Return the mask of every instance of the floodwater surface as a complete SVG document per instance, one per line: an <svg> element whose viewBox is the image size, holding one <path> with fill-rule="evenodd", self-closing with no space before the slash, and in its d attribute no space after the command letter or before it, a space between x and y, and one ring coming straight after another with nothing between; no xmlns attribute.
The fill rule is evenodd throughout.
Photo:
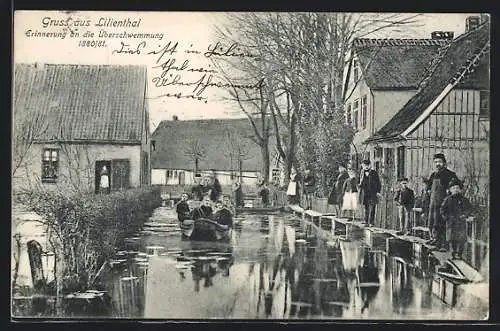
<svg viewBox="0 0 500 331"><path fill-rule="evenodd" d="M189 241L182 239L174 211L161 206L139 234L128 239L123 251L118 252L113 265L109 290L113 305L113 317L124 318L169 319L438 319L477 319L473 312L456 311L431 294L431 276L416 268L403 259L389 256L381 249L369 249L359 239L333 237L328 240L320 239L299 221L287 213L238 215L230 243Z"/></svg>

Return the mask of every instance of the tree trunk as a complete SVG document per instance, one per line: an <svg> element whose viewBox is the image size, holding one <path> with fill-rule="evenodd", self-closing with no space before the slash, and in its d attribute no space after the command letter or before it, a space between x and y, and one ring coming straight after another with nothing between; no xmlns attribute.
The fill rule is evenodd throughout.
<svg viewBox="0 0 500 331"><path fill-rule="evenodd" d="M198 172L199 168L199 160L197 157L195 160L195 176Z"/></svg>
<svg viewBox="0 0 500 331"><path fill-rule="evenodd" d="M261 172L264 179L265 183L269 183L270 159L268 143L267 139L264 144L261 147L262 158L263 162Z"/></svg>

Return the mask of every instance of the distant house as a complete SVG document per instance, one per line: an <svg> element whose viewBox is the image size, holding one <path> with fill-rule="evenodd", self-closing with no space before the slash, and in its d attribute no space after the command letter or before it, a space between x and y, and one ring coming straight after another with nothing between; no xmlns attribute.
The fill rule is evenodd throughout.
<svg viewBox="0 0 500 331"><path fill-rule="evenodd" d="M13 170L13 186L14 190L36 185L59 190L72 189L96 192L103 166L109 171L110 190L118 190L150 184L150 140L148 107L146 97L146 66L136 66L84 65L48 64L16 64L14 71L14 92L13 157L15 170Z"/></svg>
<svg viewBox="0 0 500 331"><path fill-rule="evenodd" d="M469 27L469 31L458 37L442 48L438 57L419 86L417 93L386 123L363 142L369 149L380 150L386 174L395 178L406 176L412 179L417 187L421 182L421 177L427 177L433 170L433 154L440 152L445 154L449 167L456 171L459 177L469 183L473 180L472 175L484 185L489 179L489 101L490 95L489 75L490 25L487 21L477 27Z"/></svg>
<svg viewBox="0 0 500 331"><path fill-rule="evenodd" d="M262 170L263 161L260 147L252 139L254 132L247 117L242 119L170 120L162 121L152 135L152 150L151 154L152 170L152 185L189 185L193 184L196 166L201 174L209 174L214 168L222 185L232 185L232 180L242 175L242 183L248 185L255 185L257 178ZM280 181L282 174L281 167L271 139L270 146L270 180Z"/></svg>
<svg viewBox="0 0 500 331"><path fill-rule="evenodd" d="M371 159L377 169L380 165L382 155L378 150L374 150L368 145L363 145L364 141L371 136L390 120L398 110L408 102L417 92L420 82L428 73L429 69L443 47L450 43L453 33L439 33L433 35L431 39L355 39L352 44L351 59L346 69L344 88L344 98L346 121L356 130L351 150L351 161L358 166L364 158Z"/></svg>

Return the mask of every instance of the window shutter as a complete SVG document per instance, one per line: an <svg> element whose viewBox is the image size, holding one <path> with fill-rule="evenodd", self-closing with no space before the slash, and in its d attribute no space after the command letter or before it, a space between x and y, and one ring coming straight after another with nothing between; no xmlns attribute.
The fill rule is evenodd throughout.
<svg viewBox="0 0 500 331"><path fill-rule="evenodd" d="M122 190L130 188L130 163L128 159L116 159L111 161L111 169L112 167L111 176L111 186L113 190Z"/></svg>

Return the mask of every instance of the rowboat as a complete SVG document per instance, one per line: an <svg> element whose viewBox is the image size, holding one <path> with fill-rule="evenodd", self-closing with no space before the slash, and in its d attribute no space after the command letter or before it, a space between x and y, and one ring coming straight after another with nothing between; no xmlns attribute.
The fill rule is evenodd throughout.
<svg viewBox="0 0 500 331"><path fill-rule="evenodd" d="M230 238L230 229L216 222L209 219L201 218L196 220L184 220L180 225L183 236L191 240L202 241L228 241Z"/></svg>

